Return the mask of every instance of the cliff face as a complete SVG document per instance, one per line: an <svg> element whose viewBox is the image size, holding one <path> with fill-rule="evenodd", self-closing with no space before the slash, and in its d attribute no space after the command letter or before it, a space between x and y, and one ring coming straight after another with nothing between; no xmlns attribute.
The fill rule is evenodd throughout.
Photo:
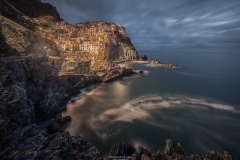
<svg viewBox="0 0 240 160"><path fill-rule="evenodd" d="M95 69L100 70L108 68L112 66L115 66L114 62L117 61L126 61L137 60L138 58L138 54L136 50L131 42L130 38L126 37L124 37L117 32L119 31L115 31L113 35L116 38L111 39L108 43L104 49L104 51L100 52L99 53L97 56L93 55L94 59L91 57L88 58L89 61L90 59L92 66L92 68Z"/></svg>
<svg viewBox="0 0 240 160"><path fill-rule="evenodd" d="M114 44L114 45L115 50L113 50L113 56L110 57L117 57L114 59L119 60L137 60L138 58L138 54L135 48L131 42L130 38L122 35L117 31L114 32L116 37L117 43L118 44ZM124 34L126 34L125 31Z"/></svg>
<svg viewBox="0 0 240 160"><path fill-rule="evenodd" d="M19 55L23 54L28 55L33 55L38 56L49 55L60 56L60 53L57 48L56 44L52 41L42 37L36 33L26 28L19 25L13 21L10 20L4 17L0 16L0 24L1 22L0 31L0 37L2 41L0 51L2 54L2 56ZM46 48L48 48L47 52Z"/></svg>
<svg viewBox="0 0 240 160"><path fill-rule="evenodd" d="M0 63L0 133L0 155L1 159L40 159L61 157L63 159L70 157L90 158L94 157L97 159L101 157L97 149L93 146L85 139L80 136L71 137L68 133L57 133L49 134L40 132L39 127L35 124L36 120L41 119L54 117L56 114L61 113L62 109L65 109L66 100L69 99L69 94L75 92L79 92L79 88L86 86L90 83L94 83L99 81L98 76L87 77L89 76L64 76L60 77L52 73L52 67L48 62L47 57L37 58L30 58L23 61ZM75 84L79 84L76 87Z"/></svg>
<svg viewBox="0 0 240 160"><path fill-rule="evenodd" d="M48 3L42 3L41 1L37 0L20 0L22 1L16 0L5 0L7 1L5 2L2 2L6 7L12 10L12 8L6 3L7 2L14 7L18 10L25 15L30 17L32 18L44 16L53 16L55 21L59 21L63 19L60 18L60 16L55 7ZM15 12L17 11L13 11L11 12Z"/></svg>

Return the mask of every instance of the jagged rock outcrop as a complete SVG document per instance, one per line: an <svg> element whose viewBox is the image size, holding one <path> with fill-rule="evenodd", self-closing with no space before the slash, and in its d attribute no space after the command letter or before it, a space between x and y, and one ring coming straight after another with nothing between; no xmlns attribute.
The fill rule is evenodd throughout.
<svg viewBox="0 0 240 160"><path fill-rule="evenodd" d="M150 64L155 65L159 65L163 66L167 68L180 68L180 66L176 65L169 64L164 62L153 60L147 62Z"/></svg>
<svg viewBox="0 0 240 160"><path fill-rule="evenodd" d="M68 122L71 121L71 117L70 116L62 117L61 114L58 114L55 118L47 127L49 133L53 134L59 132L64 132L65 129Z"/></svg>
<svg viewBox="0 0 240 160"><path fill-rule="evenodd" d="M130 38L122 35L122 33L121 35L117 29L114 33L115 37L116 35L115 43L112 43L112 48L109 57L110 60L124 60L122 59L129 60L137 60L138 58L138 54L135 48L131 42Z"/></svg>
<svg viewBox="0 0 240 160"><path fill-rule="evenodd" d="M79 135L71 137L68 132L58 132L52 135L49 135L39 131L39 127L35 124L31 125L14 132L10 135L6 137L4 141L0 147L0 156L2 160L9 159L98 159L102 159L97 149L93 146L85 139Z"/></svg>
<svg viewBox="0 0 240 160"><path fill-rule="evenodd" d="M34 122L35 116L39 116L40 115L47 118L55 116L57 113L61 112L61 107L65 105L66 101L69 97L68 92L72 92L82 87L86 87L90 84L99 82L99 78L96 76L90 77L92 76L77 76L71 75L67 76L58 76L51 73L53 68L48 62L47 57L38 58L36 59L31 58L26 60L13 63L9 62L0 64L0 95L0 99L1 115L10 119L15 123L21 126L29 125Z"/></svg>
<svg viewBox="0 0 240 160"><path fill-rule="evenodd" d="M141 146L138 147L139 158L142 159L149 159L147 157L151 158L152 156L152 154L146 149Z"/></svg>
<svg viewBox="0 0 240 160"><path fill-rule="evenodd" d="M186 157L190 155L182 149L179 143L177 143L177 144L170 139L169 139L167 140L166 141L166 146L164 150L164 154L167 156L175 159L176 158Z"/></svg>
<svg viewBox="0 0 240 160"><path fill-rule="evenodd" d="M138 148L138 152L132 145L125 143L115 143L111 148L108 160L114 159L116 157L128 157L132 160L175 160L173 159L180 160L210 160L208 159L215 160L234 160L234 159L229 153L225 151L224 154L222 154L218 152L213 151L209 151L206 155L201 156L195 155L191 155L182 149L179 143L177 144L173 141L171 139L167 139L166 142L166 146L164 150L164 152L159 151L155 154L151 154L148 150L140 146Z"/></svg>
<svg viewBox="0 0 240 160"><path fill-rule="evenodd" d="M123 76L128 76L132 74L134 74L134 71L133 73L132 68L127 68L123 67L123 68L112 70L111 70L107 72L106 73L103 77L102 82L105 83L112 81L119 78Z"/></svg>
<svg viewBox="0 0 240 160"><path fill-rule="evenodd" d="M69 88L69 89L67 93L70 95L72 95L80 93L80 89L82 89L89 86L90 85L94 84L99 83L101 82L101 78L99 76L95 75L90 75L82 76L84 75L80 75L76 76L78 80L76 83L73 84L76 84ZM70 78L71 76L71 79L75 79L73 77L75 76L68 75L70 76L66 76Z"/></svg>
<svg viewBox="0 0 240 160"><path fill-rule="evenodd" d="M116 159L113 157L120 157L119 159L121 159L121 157L127 157L136 156L138 157L138 154L135 148L130 144L126 143L122 143L118 142L119 143L115 143L111 148L109 156L109 159Z"/></svg>
<svg viewBox="0 0 240 160"><path fill-rule="evenodd" d="M146 55L142 56L140 56L139 59L141 61L147 61L148 59Z"/></svg>
<svg viewBox="0 0 240 160"><path fill-rule="evenodd" d="M50 118L61 112L61 107L66 105L66 101L69 97L68 93L72 87L76 84L82 87L89 84L87 81L88 78L82 78L85 76L64 76L60 77L51 73L52 66L48 62L47 57L40 57L36 59L32 58L16 62L0 63L0 128L1 132L0 137L1 142L0 149L0 155L1 159L15 159L16 157L19 159L41 159L58 157L59 158L66 159L67 157L89 159L102 159L97 149L93 146L85 139L80 136L72 137L67 133L63 132L64 124L70 118L56 118L49 127L50 132L55 134L51 135L39 131L39 127L35 123L36 118Z"/></svg>

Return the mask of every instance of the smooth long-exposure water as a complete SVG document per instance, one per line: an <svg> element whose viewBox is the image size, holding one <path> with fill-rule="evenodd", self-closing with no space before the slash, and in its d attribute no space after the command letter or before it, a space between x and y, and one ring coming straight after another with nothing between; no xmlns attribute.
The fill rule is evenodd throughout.
<svg viewBox="0 0 240 160"><path fill-rule="evenodd" d="M158 149L163 150L165 145L165 140L170 138L179 143L188 152L192 154L205 154L210 150L215 150L222 152L226 150L236 158L240 158L240 84L240 52L236 49L183 49L181 50L169 50L158 52L141 53L148 55L149 59L153 59L179 65L183 68L177 69L170 69L148 65L143 63L135 63L131 62L123 65L130 66L135 70L145 70L145 75L135 75L121 79L111 83L101 85L89 92L74 103L69 103L67 112L62 113L64 117L69 114L72 118L72 122L67 129L71 135L79 134L85 137L94 145L99 149L102 155L106 157L109 152L112 145L116 142L125 142L133 144L135 146L142 145L154 154Z"/></svg>

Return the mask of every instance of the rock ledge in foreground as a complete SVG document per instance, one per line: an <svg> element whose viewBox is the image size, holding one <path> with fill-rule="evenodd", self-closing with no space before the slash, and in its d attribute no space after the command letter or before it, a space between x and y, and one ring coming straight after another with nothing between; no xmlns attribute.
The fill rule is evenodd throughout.
<svg viewBox="0 0 240 160"><path fill-rule="evenodd" d="M202 156L190 154L183 150L179 143L176 144L175 142L170 139L166 139L166 146L164 150L164 152L159 151L155 154L152 154L146 149L141 146L138 147L138 152L131 144L125 143L121 143L119 142L114 144L111 148L108 160L117 159L121 159L142 160L234 160L234 158L227 152L226 151L222 154L218 152L214 151L210 151L205 155Z"/></svg>

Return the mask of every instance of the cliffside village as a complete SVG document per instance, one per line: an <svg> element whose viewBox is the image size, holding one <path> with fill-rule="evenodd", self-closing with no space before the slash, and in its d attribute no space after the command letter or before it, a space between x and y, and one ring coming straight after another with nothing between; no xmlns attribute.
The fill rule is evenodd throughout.
<svg viewBox="0 0 240 160"><path fill-rule="evenodd" d="M130 60L140 60L147 61L147 56L139 57L135 49L125 31L124 27L116 25L116 23L108 23L103 21L97 22L97 21L81 23L78 23L74 25L68 23L64 21L54 22L54 17L50 16L47 16L35 18L30 18L26 16L21 16L25 21L19 21L18 24L2 16L1 24L7 24L14 28L21 29L23 33L26 33L26 28L30 29L29 31L51 40L52 44L47 44L54 47L53 51L45 45L39 44L41 45L36 48L43 47L48 56L50 65L52 65L64 74L67 73L84 74L89 72L90 70L101 71L109 69L119 68L118 63ZM8 36L8 44L14 48L21 52L21 49L25 50L26 49L18 46L27 46L32 42L25 42L28 44L22 44L26 41L20 41L15 43L16 31L15 31L14 37ZM18 56L4 57L0 58L1 61L22 60L29 57L29 55L25 56ZM179 66L165 63L162 65L168 68L179 68ZM50 56L55 52L57 48L60 53L61 57ZM9 28L6 28L6 35L9 35ZM21 38L23 36L21 32L17 39ZM162 64L153 62L148 63L155 64ZM27 25L29 24L35 24L33 25ZM25 26L25 28L20 26Z"/></svg>
<svg viewBox="0 0 240 160"><path fill-rule="evenodd" d="M97 22L97 21L81 23L78 23L74 25L68 23L64 21L57 23L53 22L54 17L50 16L43 16L45 17L33 18L34 23L38 24L37 31L40 34L44 37L50 39L55 42L61 52L62 57L66 57L70 61L77 61L86 60L91 61L91 65L93 65L99 61L103 61L110 60L112 61L117 60L126 59L130 60L137 59L137 54L133 46L128 46L120 41L118 37L121 37L121 40L129 39L125 31L125 28L117 25L113 22L109 23L102 21ZM111 55L111 51L118 46L122 45L126 45L122 48L124 48L124 54L121 55ZM109 56L114 56L110 58Z"/></svg>

